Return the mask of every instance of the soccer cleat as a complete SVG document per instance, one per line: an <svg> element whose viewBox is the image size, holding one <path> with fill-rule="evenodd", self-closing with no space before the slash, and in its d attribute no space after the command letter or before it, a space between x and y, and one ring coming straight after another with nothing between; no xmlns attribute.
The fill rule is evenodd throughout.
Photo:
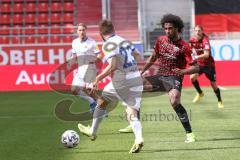
<svg viewBox="0 0 240 160"><path fill-rule="evenodd" d="M186 137L185 143L189 143L197 141L196 140L196 136L192 133L188 133L187 132Z"/></svg>
<svg viewBox="0 0 240 160"><path fill-rule="evenodd" d="M85 126L79 123L78 126L78 127L80 131L80 132L89 137L91 137L89 138L93 141L98 137L96 135L91 132L90 126Z"/></svg>
<svg viewBox="0 0 240 160"><path fill-rule="evenodd" d="M135 142L129 152L130 154L133 153L137 153L141 151L139 150L141 150L143 146L143 142L142 142L138 144L136 143Z"/></svg>
<svg viewBox="0 0 240 160"><path fill-rule="evenodd" d="M133 131L131 125L127 126L126 128L120 129L119 130L120 133L133 133Z"/></svg>
<svg viewBox="0 0 240 160"><path fill-rule="evenodd" d="M90 106L90 112L92 115L94 111L96 106L97 106L97 103L95 101L91 103Z"/></svg>
<svg viewBox="0 0 240 160"><path fill-rule="evenodd" d="M198 92L192 102L195 103L197 103L199 100L200 102L200 100L204 95L204 93L199 94Z"/></svg>
<svg viewBox="0 0 240 160"><path fill-rule="evenodd" d="M222 101L219 101L218 104L218 108L224 108L224 106Z"/></svg>

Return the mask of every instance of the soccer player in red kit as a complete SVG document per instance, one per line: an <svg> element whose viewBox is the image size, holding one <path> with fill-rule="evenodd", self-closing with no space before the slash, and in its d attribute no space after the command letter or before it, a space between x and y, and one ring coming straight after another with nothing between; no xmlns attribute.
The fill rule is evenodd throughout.
<svg viewBox="0 0 240 160"><path fill-rule="evenodd" d="M196 60L200 67L200 71L197 73L190 75L190 79L191 79L193 85L197 91L197 94L193 100L194 103L198 102L204 95L204 94L200 87L199 83L197 79L200 75L204 73L206 77L210 80L211 85L217 97L218 101L218 107L220 108L224 108L224 106L221 97L220 90L217 85L216 82L216 76L215 65L213 57L211 55L211 48L208 37L207 36L203 31L203 30L202 26L198 25L194 27L194 35L195 36L190 39L190 45L192 48L194 54L192 54L194 60Z"/></svg>
<svg viewBox="0 0 240 160"><path fill-rule="evenodd" d="M181 96L182 81L185 74L191 74L195 73L199 71L199 67L196 62L194 65L191 56L191 49L188 43L187 43L181 39L180 34L184 26L182 19L178 16L171 14L165 14L161 20L161 25L165 32L166 36L161 36L157 38L155 45L153 54L149 57L145 65L142 70L141 74L142 74L153 65L155 61L158 61L158 74L150 77L145 77L144 84L144 90L151 91L155 91L164 89L168 94L170 101L171 105L178 116L186 132L187 137L185 141L187 143L196 141L195 136L192 131L188 115L180 100ZM189 67L186 65L189 64Z"/></svg>

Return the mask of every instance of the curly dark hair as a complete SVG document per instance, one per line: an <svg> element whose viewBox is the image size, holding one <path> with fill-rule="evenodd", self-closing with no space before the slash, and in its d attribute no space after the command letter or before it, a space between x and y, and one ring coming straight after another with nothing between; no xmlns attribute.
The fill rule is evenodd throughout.
<svg viewBox="0 0 240 160"><path fill-rule="evenodd" d="M184 24L181 18L178 16L171 14L165 14L161 20L161 24L162 28L164 28L164 24L166 23L170 23L174 25L175 28L178 28L178 31L181 33L184 26Z"/></svg>

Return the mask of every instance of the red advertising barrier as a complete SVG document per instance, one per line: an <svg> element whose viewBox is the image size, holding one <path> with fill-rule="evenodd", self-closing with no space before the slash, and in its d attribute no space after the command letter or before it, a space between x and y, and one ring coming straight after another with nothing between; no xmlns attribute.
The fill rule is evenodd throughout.
<svg viewBox="0 0 240 160"><path fill-rule="evenodd" d="M48 83L50 78L53 82L60 83L71 84L72 78L72 74L68 75L66 79L64 78L66 77L65 72L60 70L55 73L53 77L50 76L53 71L67 60L71 53L71 45L53 45L49 46L25 46L3 47L0 48L0 91L18 91L41 90L52 90ZM240 61L216 61L217 77L217 81L219 85L226 86L233 86L240 85L240 74L239 76ZM209 81L203 75L200 79L201 85L209 85ZM185 75L184 86L190 86L191 84L189 78L190 77ZM101 88L109 82L110 78L109 77L99 84Z"/></svg>

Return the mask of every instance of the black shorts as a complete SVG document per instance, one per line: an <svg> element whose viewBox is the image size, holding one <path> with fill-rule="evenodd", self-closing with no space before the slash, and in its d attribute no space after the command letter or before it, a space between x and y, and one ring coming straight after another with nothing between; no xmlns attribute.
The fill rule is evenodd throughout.
<svg viewBox="0 0 240 160"><path fill-rule="evenodd" d="M180 91L181 93L182 85L182 78L177 76L167 76L155 75L153 76L145 77L145 81L146 80L153 86L153 90L151 91L159 91L168 92L172 89L176 89Z"/></svg>
<svg viewBox="0 0 240 160"><path fill-rule="evenodd" d="M204 73L207 78L212 82L215 82L216 80L216 74L215 67L211 66L200 66L199 76L200 75Z"/></svg>

